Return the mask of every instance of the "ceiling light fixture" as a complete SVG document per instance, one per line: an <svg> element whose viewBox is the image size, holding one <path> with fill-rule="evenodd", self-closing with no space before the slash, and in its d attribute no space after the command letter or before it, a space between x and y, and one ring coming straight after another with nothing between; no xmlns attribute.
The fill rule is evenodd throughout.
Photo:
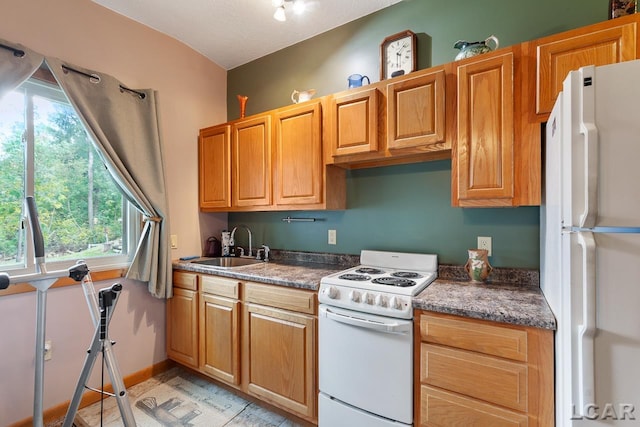
<svg viewBox="0 0 640 427"><path fill-rule="evenodd" d="M285 6L286 3L292 3L292 10L297 14L301 14L305 9L305 4L303 0L272 0L272 4L276 9L273 16L275 20L282 22L286 21Z"/></svg>

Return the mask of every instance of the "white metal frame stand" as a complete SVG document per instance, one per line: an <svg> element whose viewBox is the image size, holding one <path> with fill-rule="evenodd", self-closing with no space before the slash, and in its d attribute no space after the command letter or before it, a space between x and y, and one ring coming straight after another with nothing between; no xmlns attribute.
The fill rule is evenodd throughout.
<svg viewBox="0 0 640 427"><path fill-rule="evenodd" d="M82 281L85 294L96 330L93 342L67 415L74 413L70 420L65 419L65 427L71 426L80 402L80 398L76 399L75 394L80 396L99 350L103 353L116 395L125 427L136 426L135 421L115 358L111 350L112 343L108 337L108 326L122 286L119 284L100 290L100 297L96 296L95 289L88 274L89 270L84 262L79 262L68 270L47 271L45 263L44 243L33 196L27 196L25 200L34 244L36 273L12 276L4 272L0 272L0 289L6 289L10 284L27 283L36 288L36 304L35 362L33 427L43 427L44 364L45 348L46 311L47 291L59 278L69 276L75 280Z"/></svg>
<svg viewBox="0 0 640 427"><path fill-rule="evenodd" d="M70 270L70 275L74 280L81 281L85 296L95 329L92 342L87 354L75 391L66 415L63 427L72 427L77 412L80 404L84 389L87 389L116 398L123 422L125 427L132 427L136 424L125 387L114 355L112 351L112 345L116 343L110 340L108 332L108 327L122 288L121 284L117 283L96 293L86 264L78 264ZM97 357L101 353L110 377L114 393L110 393L86 386Z"/></svg>

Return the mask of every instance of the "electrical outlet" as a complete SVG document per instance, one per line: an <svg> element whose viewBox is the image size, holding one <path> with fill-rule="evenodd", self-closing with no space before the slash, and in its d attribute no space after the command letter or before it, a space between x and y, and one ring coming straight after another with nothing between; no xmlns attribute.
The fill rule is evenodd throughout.
<svg viewBox="0 0 640 427"><path fill-rule="evenodd" d="M337 234L336 230L330 230L332 229L328 230L328 244L332 245L336 245L337 243Z"/></svg>
<svg viewBox="0 0 640 427"><path fill-rule="evenodd" d="M53 359L52 358L52 342L51 340L47 340L46 342L45 340L44 353L44 359L45 361Z"/></svg>
<svg viewBox="0 0 640 427"><path fill-rule="evenodd" d="M178 236L176 235L170 235L170 241L171 249L177 249L178 247Z"/></svg>
<svg viewBox="0 0 640 427"><path fill-rule="evenodd" d="M477 237L477 248L480 249L486 249L488 252L488 256L492 256L492 238L490 237L479 237L481 236Z"/></svg>

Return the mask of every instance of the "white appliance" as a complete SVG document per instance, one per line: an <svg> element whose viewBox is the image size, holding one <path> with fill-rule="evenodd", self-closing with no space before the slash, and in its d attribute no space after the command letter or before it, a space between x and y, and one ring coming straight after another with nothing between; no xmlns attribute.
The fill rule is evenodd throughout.
<svg viewBox="0 0 640 427"><path fill-rule="evenodd" d="M319 418L319 427L396 427L413 425L413 319L412 297L418 294L437 277L437 255L362 250L360 260L362 265L322 278L319 292Z"/></svg>
<svg viewBox="0 0 640 427"><path fill-rule="evenodd" d="M640 425L640 60L612 65L582 68L569 74L547 123L545 196L541 212L541 287L556 317L557 323L555 355L556 426L623 426Z"/></svg>

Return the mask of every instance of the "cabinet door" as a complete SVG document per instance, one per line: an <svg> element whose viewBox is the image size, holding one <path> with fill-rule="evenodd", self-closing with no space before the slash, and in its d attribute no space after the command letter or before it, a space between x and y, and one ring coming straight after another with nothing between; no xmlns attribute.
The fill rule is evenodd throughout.
<svg viewBox="0 0 640 427"><path fill-rule="evenodd" d="M234 207L267 206L271 204L271 119L270 115L261 115L234 123L232 129L232 170L233 178L232 182L233 192L232 198Z"/></svg>
<svg viewBox="0 0 640 427"><path fill-rule="evenodd" d="M355 154L374 153L380 149L380 142L378 136L378 127L379 91L375 88L357 90L335 95L331 101L330 114L331 118L330 135L333 156L336 162L340 161L340 156L346 156Z"/></svg>
<svg viewBox="0 0 640 427"><path fill-rule="evenodd" d="M319 102L314 102L275 111L274 184L274 196L276 205L288 205L317 204L322 202L323 178L321 120L321 108Z"/></svg>
<svg viewBox="0 0 640 427"><path fill-rule="evenodd" d="M425 151L439 150L443 148L441 143L445 143L445 73L442 69L435 72L393 82L387 86L387 148L391 150L396 149L420 147Z"/></svg>
<svg viewBox="0 0 640 427"><path fill-rule="evenodd" d="M480 58L473 61L466 61L457 67L458 93L458 124L457 141L453 150L452 169L453 205L471 206L511 205L514 194L514 94L514 59L512 51L501 55L491 55L488 59Z"/></svg>
<svg viewBox="0 0 640 427"><path fill-rule="evenodd" d="M198 316L197 291L193 290L174 287L173 292L173 297L167 300L167 353L168 357L176 361L195 368L198 368Z"/></svg>
<svg viewBox="0 0 640 427"><path fill-rule="evenodd" d="M245 304L244 311L243 382L248 392L268 402L292 412L306 419L314 419L316 415L316 403L317 395L315 369L316 320L314 317L254 304Z"/></svg>
<svg viewBox="0 0 640 427"><path fill-rule="evenodd" d="M231 207L230 145L231 131L230 125L222 125L201 130L199 137L199 202L201 210Z"/></svg>
<svg viewBox="0 0 640 427"><path fill-rule="evenodd" d="M213 377L233 385L238 385L240 380L239 341L239 301L231 299L220 297L202 292L200 302L200 370Z"/></svg>
<svg viewBox="0 0 640 427"><path fill-rule="evenodd" d="M599 66L636 59L636 21L608 28L602 28L606 26L610 26L614 23L610 21L600 25L584 34L580 31L556 36L541 40L538 44L537 49L538 84L537 89L537 114L551 112L557 96L562 89L563 83L569 71L576 70L582 66L593 65Z"/></svg>

